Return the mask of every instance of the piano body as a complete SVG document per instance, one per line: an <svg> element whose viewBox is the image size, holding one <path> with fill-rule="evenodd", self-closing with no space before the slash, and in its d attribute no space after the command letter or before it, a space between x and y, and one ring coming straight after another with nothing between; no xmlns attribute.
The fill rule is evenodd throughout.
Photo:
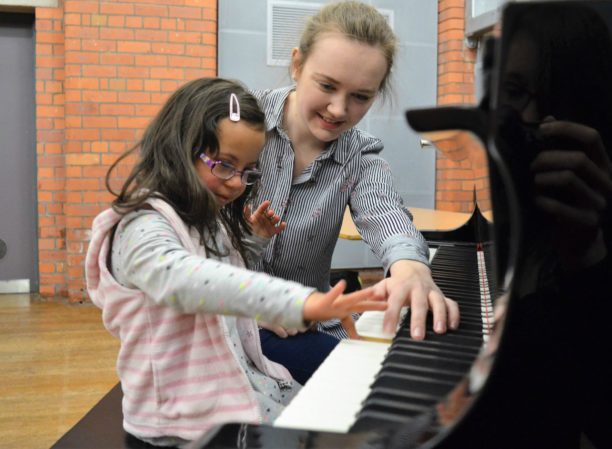
<svg viewBox="0 0 612 449"><path fill-rule="evenodd" d="M475 210L467 224L451 233L424 233L433 248L432 273L443 292L459 301L463 320L459 329L440 336L428 330L425 341L411 341L404 323L391 342L344 342L340 351L362 350L374 353L373 379L362 386L358 408L342 430L283 424L295 403L291 402L274 427L227 423L193 443L192 448L340 448L381 449L428 448L447 449L563 448L571 449L612 448L612 363L612 335L608 325L612 304L612 162L612 1L550 1L510 3L503 10L501 37L487 44L485 98L478 108L441 108L407 111L408 124L434 142L455 138L466 148L486 148L493 221L484 218L477 200ZM356 370L345 361L327 371L346 381ZM309 396L327 361L293 401ZM337 412L315 402L303 413Z"/></svg>

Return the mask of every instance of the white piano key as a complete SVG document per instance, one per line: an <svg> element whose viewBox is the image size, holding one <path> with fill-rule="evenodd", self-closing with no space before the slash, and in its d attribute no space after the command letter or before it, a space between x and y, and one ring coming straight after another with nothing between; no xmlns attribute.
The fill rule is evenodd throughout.
<svg viewBox="0 0 612 449"><path fill-rule="evenodd" d="M384 316L384 311L367 311L361 314L355 324L355 327L358 335L369 341L384 342L390 342L396 334L398 329L408 310L408 307L403 307L400 313L400 318L398 322L397 330L393 333L389 334L383 332L382 328Z"/></svg>
<svg viewBox="0 0 612 449"><path fill-rule="evenodd" d="M380 368L388 349L389 344L357 340L342 340L331 353L306 384L275 421L274 426L288 428L347 433L354 421L363 401L369 393L369 388Z"/></svg>

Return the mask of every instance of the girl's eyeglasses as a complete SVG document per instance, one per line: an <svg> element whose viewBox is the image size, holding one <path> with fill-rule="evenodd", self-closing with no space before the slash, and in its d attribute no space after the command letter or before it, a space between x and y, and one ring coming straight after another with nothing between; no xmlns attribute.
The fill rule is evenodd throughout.
<svg viewBox="0 0 612 449"><path fill-rule="evenodd" d="M228 180L236 175L240 175L241 181L244 185L252 185L260 179L262 175L261 171L257 169L248 169L241 171L237 170L234 166L224 161L214 160L211 159L203 153L199 155L201 159L211 170L211 173L216 177L223 180Z"/></svg>

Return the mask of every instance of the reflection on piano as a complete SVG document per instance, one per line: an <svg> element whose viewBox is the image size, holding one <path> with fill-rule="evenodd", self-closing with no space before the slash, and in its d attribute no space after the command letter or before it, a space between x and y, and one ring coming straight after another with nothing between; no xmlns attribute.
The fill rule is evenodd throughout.
<svg viewBox="0 0 612 449"><path fill-rule="evenodd" d="M608 323L612 310L609 282L612 277L612 29L612 3L606 1L509 3L503 10L502 36L486 59L493 61L482 106L473 109L443 108L411 113L410 124L416 131L467 130L487 144L493 218L492 228L475 213L468 225L470 237L452 242L442 235L426 236L437 249L432 261L435 280L445 293L461 302L462 324L458 331L439 336L429 332L424 342L412 342L403 326L390 344L358 341L354 346L368 346L375 353L376 377L362 392L363 401L358 404L355 419L344 421L344 430L296 429L277 427L228 424L194 442L193 448L376 448L497 449L532 448L579 449L612 447L612 370L608 359L612 353L612 341ZM353 363L332 369L339 378L348 379L363 367ZM321 404L306 411L309 415L322 413ZM491 324L491 306L499 320Z"/></svg>

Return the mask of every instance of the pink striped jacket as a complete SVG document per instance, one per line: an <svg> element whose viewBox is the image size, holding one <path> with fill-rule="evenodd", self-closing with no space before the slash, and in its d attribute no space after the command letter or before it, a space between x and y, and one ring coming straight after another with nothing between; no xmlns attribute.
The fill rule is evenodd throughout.
<svg viewBox="0 0 612 449"><path fill-rule="evenodd" d="M93 303L102 309L104 326L122 342L116 364L124 395L122 404L125 430L139 437L149 438L172 436L193 440L215 425L227 422L259 423L261 419L257 402L250 384L235 357L219 316L212 314L186 314L168 306L157 305L141 291L124 287L115 281L107 266L107 258L111 242L109 231L123 217L109 208L97 216L93 222L91 239L86 258L86 272L87 288ZM245 351L262 372L277 379L290 380L291 376L285 368L265 358L262 353L256 321L238 317L237 324L242 330L241 334L251 336L247 341L243 341ZM150 200L150 204L170 222L185 248L191 252L205 256L204 249L171 207L161 200Z"/></svg>

